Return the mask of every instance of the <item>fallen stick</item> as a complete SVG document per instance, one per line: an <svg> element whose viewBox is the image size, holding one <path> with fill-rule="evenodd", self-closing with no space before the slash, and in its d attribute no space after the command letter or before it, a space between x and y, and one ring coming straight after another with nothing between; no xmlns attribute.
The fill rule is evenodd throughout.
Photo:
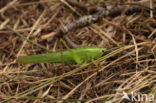
<svg viewBox="0 0 156 103"><path fill-rule="evenodd" d="M62 37L69 32L70 32L83 27L88 26L88 25L96 22L102 18L109 16L109 17L113 17L118 16L124 11L127 6L125 5L119 5L110 9L108 9L104 7L99 7L93 8L89 11L88 12L94 11L95 13L88 15L83 16L78 19L79 20L74 20L74 21L62 27L56 31L42 36L41 39L44 40L48 39L48 41L50 41L55 37L61 38ZM131 5L131 6L125 13L126 15L130 15L134 13L142 12L144 10L150 11L150 10L140 7L142 6L135 5ZM75 6L81 9L83 8L83 9L87 10L87 6L85 5L80 6L79 4L73 1L67 0L67 2L71 5Z"/></svg>

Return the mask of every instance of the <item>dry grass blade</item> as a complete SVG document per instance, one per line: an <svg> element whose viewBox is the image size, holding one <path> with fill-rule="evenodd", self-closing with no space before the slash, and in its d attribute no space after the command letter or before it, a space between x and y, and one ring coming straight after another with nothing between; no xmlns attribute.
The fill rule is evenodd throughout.
<svg viewBox="0 0 156 103"><path fill-rule="evenodd" d="M7 4L7 5L0 9L0 13L3 13L8 9L14 6L18 1L19 0L13 0L13 1Z"/></svg>
<svg viewBox="0 0 156 103"><path fill-rule="evenodd" d="M128 0L130 1L122 0L64 0L1 0L0 3L0 68L0 103L8 102L9 103L78 103L84 102L93 103L127 103L127 101L122 98L124 93L127 93L129 97L133 91L136 94L152 95L156 95L156 40L155 36L156 32L156 11L156 4L155 0ZM54 63L49 63L31 64L23 65L16 63L17 55L30 55L53 51L55 52L59 51L63 51L68 47L75 48L89 46L108 48L111 52L107 52L101 57L89 63L85 63L81 65L75 64L68 65L62 63L58 64ZM58 37L51 39L51 37L57 34L61 27L69 29L69 30L65 36L58 38ZM70 29L68 28L78 22L85 17L96 17L96 21L95 19L88 23L88 18L85 18L86 22L82 22L82 25L75 26ZM131 100L130 102L141 102L149 103L146 98L142 101L136 98L137 101ZM60 44L60 40L67 42L67 46ZM101 14L105 11L104 15Z"/></svg>
<svg viewBox="0 0 156 103"><path fill-rule="evenodd" d="M15 30L14 30L9 26L7 24L6 28L10 30L19 36L23 39L41 48L47 51L50 51L48 49L41 45L32 41L25 37L21 34ZM1 24L2 24L1 20L0 23Z"/></svg>

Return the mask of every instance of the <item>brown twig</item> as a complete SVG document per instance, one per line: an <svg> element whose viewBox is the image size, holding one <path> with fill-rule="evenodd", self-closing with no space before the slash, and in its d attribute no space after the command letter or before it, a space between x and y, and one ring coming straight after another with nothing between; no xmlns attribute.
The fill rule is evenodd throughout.
<svg viewBox="0 0 156 103"><path fill-rule="evenodd" d="M76 30L76 29L84 27L88 25L96 22L100 19L104 17L110 16L111 17L118 16L124 11L127 6L125 5L119 5L110 9L108 9L104 7L96 7L91 9L90 11L94 11L94 13L89 15L86 15L81 17L77 20L75 20L72 22L66 25L67 26L60 27L60 29L57 29L59 30L53 33L49 33L52 34L54 35L52 36L47 36L49 38L45 38L43 37L47 37L45 36L41 37L45 39L48 39L50 42L54 36L56 37L60 37L58 38L62 37L69 32ZM145 10L140 6L136 5L132 5L125 13L126 15L130 15L134 13L141 12L143 10ZM66 0L70 5L75 6L81 9L83 8L84 10L88 10L87 7L87 5L77 3L77 2L69 0Z"/></svg>

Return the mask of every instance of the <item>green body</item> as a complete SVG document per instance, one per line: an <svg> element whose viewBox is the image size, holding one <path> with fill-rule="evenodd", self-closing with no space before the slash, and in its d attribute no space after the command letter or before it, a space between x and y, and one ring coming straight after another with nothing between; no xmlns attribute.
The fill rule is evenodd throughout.
<svg viewBox="0 0 156 103"><path fill-rule="evenodd" d="M82 48L72 49L60 52L56 52L44 54L40 54L36 55L28 56L19 57L17 60L18 63L24 64L41 63L45 63L50 62L55 63L59 63L72 64L77 63L79 64L84 62L88 62L94 59L96 59L102 56L106 50L105 48L89 47L84 47Z"/></svg>

